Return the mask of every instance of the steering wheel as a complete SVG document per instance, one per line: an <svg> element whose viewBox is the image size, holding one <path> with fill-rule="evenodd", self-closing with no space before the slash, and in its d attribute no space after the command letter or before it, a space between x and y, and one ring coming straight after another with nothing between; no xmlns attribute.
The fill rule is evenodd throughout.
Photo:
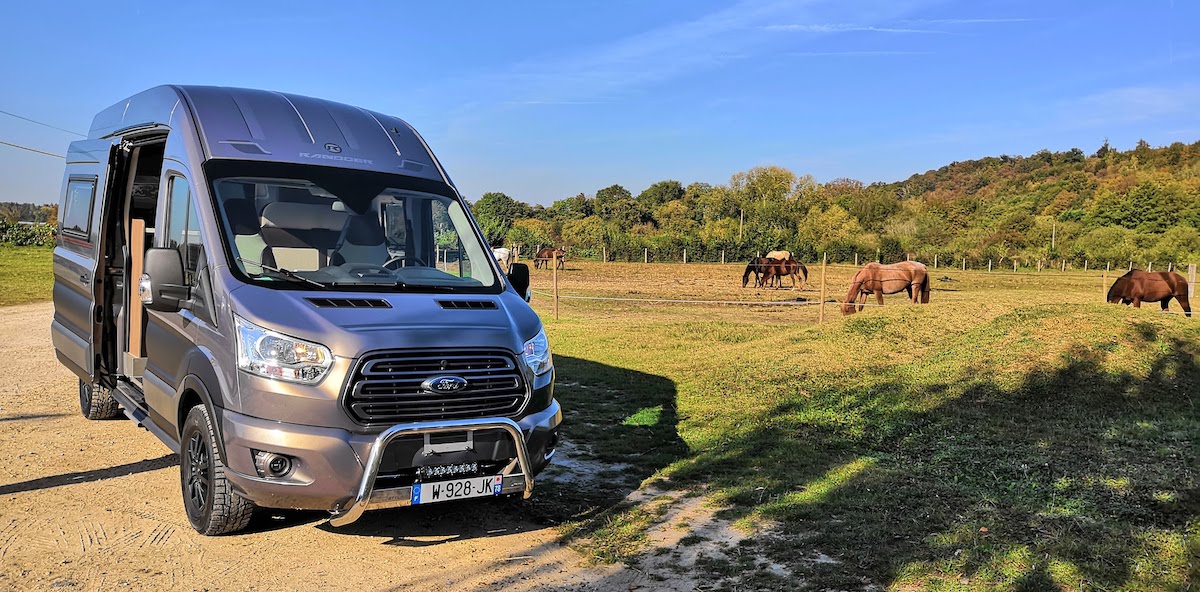
<svg viewBox="0 0 1200 592"><path fill-rule="evenodd" d="M398 256L394 256L382 265L382 267L391 271L397 268L393 266L397 263L406 261L418 266L429 267L422 259L414 256L400 255Z"/></svg>

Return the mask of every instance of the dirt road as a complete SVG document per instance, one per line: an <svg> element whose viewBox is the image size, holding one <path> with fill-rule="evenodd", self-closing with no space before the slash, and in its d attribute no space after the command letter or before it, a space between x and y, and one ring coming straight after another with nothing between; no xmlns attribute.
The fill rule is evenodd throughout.
<svg viewBox="0 0 1200 592"><path fill-rule="evenodd" d="M617 567L587 568L580 565L581 556L557 543L555 529L532 522L520 503L493 502L456 504L372 512L352 526L335 530L327 526L321 513L261 512L247 534L211 538L198 535L188 526L180 497L177 460L155 437L126 420L88 422L78 413L77 380L56 362L49 338L51 307L49 303L0 308L0 511L0 589L219 589L223 590L340 589L367 590L534 589L623 590L644 586L641 573Z"/></svg>

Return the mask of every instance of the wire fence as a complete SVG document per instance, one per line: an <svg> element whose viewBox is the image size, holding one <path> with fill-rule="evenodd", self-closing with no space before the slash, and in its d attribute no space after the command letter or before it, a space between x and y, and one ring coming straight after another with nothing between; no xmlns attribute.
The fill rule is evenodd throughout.
<svg viewBox="0 0 1200 592"><path fill-rule="evenodd" d="M685 298L667 298L616 296L593 296L561 293L558 282L558 266L553 266L553 292L530 290L531 294L551 299L555 318L559 317L559 304L560 300L635 303L767 307L820 307L819 323L824 321L825 305L832 305L840 308L848 303L857 309L885 306L878 302L862 301L847 302L836 297L827 297L827 274L830 269L841 270L857 270L861 267L851 265L822 263L820 267L816 268L819 272L820 296L817 300L728 300ZM1071 276L1081 278L1101 279L1101 290L1107 300L1110 269L1087 272L1068 273L1055 271L1054 277ZM1021 273L975 270L966 271L993 276L1037 277L1042 274ZM1188 265L1188 299L1194 298L1196 279L1196 265ZM1178 315L1191 313L1163 310L1164 314ZM929 291L944 291L931 285ZM1123 275L1123 270L1118 270L1114 278ZM933 276L937 270L930 268L928 273ZM946 271L964 271L959 269L947 269Z"/></svg>

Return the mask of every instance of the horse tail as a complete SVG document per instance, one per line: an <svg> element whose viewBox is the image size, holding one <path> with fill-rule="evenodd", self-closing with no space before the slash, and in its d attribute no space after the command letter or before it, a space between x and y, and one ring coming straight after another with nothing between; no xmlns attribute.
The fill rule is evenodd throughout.
<svg viewBox="0 0 1200 592"><path fill-rule="evenodd" d="M928 304L930 300L930 294L931 290L930 279L927 272L922 274L923 276L920 285L920 302L923 304Z"/></svg>
<svg viewBox="0 0 1200 592"><path fill-rule="evenodd" d="M797 262L799 266L799 269L802 275L805 282L808 280L808 271L806 266L801 262Z"/></svg>

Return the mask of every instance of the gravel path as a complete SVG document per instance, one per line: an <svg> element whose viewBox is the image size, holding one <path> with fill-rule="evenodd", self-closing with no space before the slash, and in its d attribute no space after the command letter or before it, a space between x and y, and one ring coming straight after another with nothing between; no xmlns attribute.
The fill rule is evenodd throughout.
<svg viewBox="0 0 1200 592"><path fill-rule="evenodd" d="M213 538L200 536L189 527L182 506L176 457L152 435L125 420L90 422L79 415L76 379L57 362L48 337L52 306L41 303L0 308L0 499L0 589L216 589L227 590L334 589L374 590L389 589L624 590L653 586L637 572L616 567L590 568L580 565L581 556L557 543L554 529L528 521L519 504L501 502L467 503L372 512L350 527L334 530L326 525L323 513L262 511L245 534Z"/></svg>

